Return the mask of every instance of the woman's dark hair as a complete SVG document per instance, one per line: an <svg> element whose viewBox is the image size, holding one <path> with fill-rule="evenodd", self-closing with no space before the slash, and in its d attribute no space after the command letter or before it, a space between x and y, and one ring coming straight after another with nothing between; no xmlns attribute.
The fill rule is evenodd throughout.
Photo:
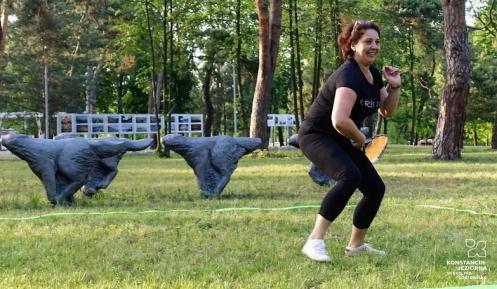
<svg viewBox="0 0 497 289"><path fill-rule="evenodd" d="M338 43L340 47L342 54L343 59L347 59L352 57L354 53L351 47L353 44L357 43L360 38L361 38L365 31L369 29L373 29L377 31L378 35L380 35L380 30L378 26L371 21L361 20L357 20L347 24L343 27L341 32L338 38Z"/></svg>

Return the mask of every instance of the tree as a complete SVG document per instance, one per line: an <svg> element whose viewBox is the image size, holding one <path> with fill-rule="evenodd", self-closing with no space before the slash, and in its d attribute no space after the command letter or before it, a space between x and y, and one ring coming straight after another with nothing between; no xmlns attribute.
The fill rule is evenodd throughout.
<svg viewBox="0 0 497 289"><path fill-rule="evenodd" d="M497 127L495 124L495 115L497 104L497 84L495 80L497 77L497 60L495 57L495 50L497 46L497 42L494 37L484 30L473 30L470 35L471 51L471 86L467 112L467 122L472 124L470 129L468 124L465 128L472 131L473 141L477 145L479 138L484 138L484 143L488 145L490 138L491 127ZM492 148L497 149L492 142ZM495 137L495 133L491 134Z"/></svg>
<svg viewBox="0 0 497 289"><path fill-rule="evenodd" d="M442 4L444 19L444 47L446 55L447 75L440 107L440 113L438 118L436 135L433 146L433 156L438 159L452 160L461 158L462 143L464 135L464 126L466 115L466 107L469 90L469 81L470 63L468 41L468 35L465 20L465 0L442 0Z"/></svg>
<svg viewBox="0 0 497 289"><path fill-rule="evenodd" d="M401 124L405 127L404 137L408 139L410 144L417 144L420 136L433 137L434 131L427 131L427 122L434 117L428 107L431 90L434 83L433 75L438 61L437 57L442 48L442 40L439 28L442 20L442 11L439 0L392 0L385 4L385 12L392 15L382 18L382 55L383 59L387 58L385 64L393 64L402 68L405 73L402 90L402 96L411 96L402 100L394 121L403 118L402 114L408 114L410 118L410 128L408 123ZM395 42L393 47L388 47L387 38L393 38Z"/></svg>
<svg viewBox="0 0 497 289"><path fill-rule="evenodd" d="M269 144L269 137L267 123L267 117L271 95L272 79L276 65L281 29L281 0L256 0L257 11L259 22L259 66L255 92L252 106L252 110L250 132L250 137L259 137L262 141L261 148L267 148ZM271 13L269 13L269 6L271 6Z"/></svg>
<svg viewBox="0 0 497 289"><path fill-rule="evenodd" d="M5 48L6 34L7 36L8 27L9 7L11 3L11 0L0 0L0 17L2 20L0 24L0 57L4 54Z"/></svg>
<svg viewBox="0 0 497 289"><path fill-rule="evenodd" d="M497 0L475 1L470 1L470 12L473 12L473 15L476 19L476 23L478 24L478 28L495 37L497 36ZM477 6L475 2L476 2L482 7L474 7Z"/></svg>
<svg viewBox="0 0 497 289"><path fill-rule="evenodd" d="M495 52L497 45L496 37L497 35L497 0L489 0L485 1L469 1L471 10L475 19L476 28L475 26L476 46L482 51L478 57L477 65L482 65L476 69L478 70L476 71L487 70L487 73L479 74L478 80L472 80L479 84L475 89L477 93L481 91L481 95L486 99L493 95L493 102L497 96L495 89L495 73L488 73L489 70L495 70L495 66L493 66L491 62L495 62ZM494 105L487 105L485 106L493 108L493 119L491 145L492 149L497 149L497 110ZM481 5L476 5L476 2Z"/></svg>
<svg viewBox="0 0 497 289"><path fill-rule="evenodd" d="M331 33L331 37L333 45L334 59L335 68L339 67L342 63L342 59L339 45L337 40L340 33L340 8L339 1L337 0L330 0L330 13Z"/></svg>
<svg viewBox="0 0 497 289"><path fill-rule="evenodd" d="M312 92L311 96L313 100L317 95L319 89L321 85L321 76L320 78L321 73L322 51L322 41L323 35L322 31L323 11L323 0L318 0L316 14L317 12L318 17L316 17L315 30L314 56L314 62Z"/></svg>
<svg viewBox="0 0 497 289"><path fill-rule="evenodd" d="M297 77L298 79L297 83L298 91L299 110L300 116L300 120L303 120L304 116L304 107L303 84L303 80L301 64L301 50L299 26L298 7L297 0L294 0L293 15L295 22L295 26L292 32L295 36L296 62ZM297 124L297 128L300 126ZM295 120L298 122L298 119Z"/></svg>
<svg viewBox="0 0 497 289"><path fill-rule="evenodd" d="M290 88L291 94L293 98L293 107L296 126L299 130L300 122L298 105L299 104L297 94L297 88L295 68L295 51L294 38L293 19L294 21L293 12L294 9L293 4L293 0L291 0L288 6L289 22L290 54Z"/></svg>

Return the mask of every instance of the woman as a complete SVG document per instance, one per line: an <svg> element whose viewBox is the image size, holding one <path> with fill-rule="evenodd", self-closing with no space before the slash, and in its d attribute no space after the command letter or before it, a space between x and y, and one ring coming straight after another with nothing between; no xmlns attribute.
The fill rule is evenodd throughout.
<svg viewBox="0 0 497 289"><path fill-rule="evenodd" d="M385 185L375 169L362 150L366 137L359 128L366 117L377 111L384 117L392 116L397 107L401 82L399 69L389 66L382 70L388 85L384 88L381 73L373 65L380 51L380 28L372 22L358 20L344 26L338 40L345 61L328 79L319 92L300 127L298 139L300 147L307 158L317 165L321 170L334 179L336 183L323 199L314 227L301 251L309 258L316 261L327 262L332 261L325 248L324 237L329 226L339 215L356 189L360 190L363 196L355 209L351 236L345 252L349 257L361 252L367 252L385 255L384 251L375 249L365 242L365 236L380 206L385 190Z"/></svg>

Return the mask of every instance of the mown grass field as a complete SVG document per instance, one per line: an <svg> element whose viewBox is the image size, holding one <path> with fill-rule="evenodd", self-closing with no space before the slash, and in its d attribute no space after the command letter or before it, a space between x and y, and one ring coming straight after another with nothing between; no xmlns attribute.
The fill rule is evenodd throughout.
<svg viewBox="0 0 497 289"><path fill-rule="evenodd" d="M327 189L313 183L306 173L308 162L297 150L271 152L263 157L246 156L241 161L224 192L218 199L204 199L200 194L193 172L181 158L161 159L145 154L126 155L119 165L120 172L108 189L91 199L76 194L77 206L69 208L50 208L39 181L24 162L7 156L0 157L0 288L283 288L375 288L432 288L497 283L497 153L486 148L465 147L462 161L450 162L435 161L430 158L430 148L416 148L404 146L390 146L376 167L388 187L384 202L368 236L368 241L389 252L386 257L372 256L347 257L342 253L349 237L354 204L359 200L360 192L356 193L343 213L332 226L327 236L327 246L334 259L331 264L314 263L303 257L300 250L313 224L317 207ZM486 242L486 257L469 258L466 239ZM467 270L446 263L460 260L477 260L485 262L486 270ZM450 272L472 273L468 278L483 277L478 279L461 279ZM41 218L17 220L11 218L32 216ZM262 210L241 209L246 207L266 209ZM303 207L281 210L297 206Z"/></svg>

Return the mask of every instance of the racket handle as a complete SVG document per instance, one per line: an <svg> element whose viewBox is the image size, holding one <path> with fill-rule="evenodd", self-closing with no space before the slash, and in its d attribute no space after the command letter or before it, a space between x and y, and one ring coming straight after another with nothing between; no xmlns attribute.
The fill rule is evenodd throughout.
<svg viewBox="0 0 497 289"><path fill-rule="evenodd" d="M369 127L361 127L360 129L361 133L362 133L366 136L368 135L370 130Z"/></svg>
<svg viewBox="0 0 497 289"><path fill-rule="evenodd" d="M361 127L360 129L361 133L365 135L366 137L369 133L369 127ZM370 141L371 143L372 139L373 138L367 138L365 141L364 145L362 147L363 151L365 147ZM351 139L350 141L353 146L355 146L355 141Z"/></svg>
<svg viewBox="0 0 497 289"><path fill-rule="evenodd" d="M365 141L363 146L362 147L363 149L374 139L372 138L367 138ZM350 141L353 146L355 146L355 144L356 144L354 140L351 139Z"/></svg>

